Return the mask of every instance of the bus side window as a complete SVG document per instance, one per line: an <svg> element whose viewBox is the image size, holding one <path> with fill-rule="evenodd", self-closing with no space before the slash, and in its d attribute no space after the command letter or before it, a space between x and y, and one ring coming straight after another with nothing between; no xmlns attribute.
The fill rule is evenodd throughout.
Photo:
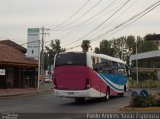
<svg viewBox="0 0 160 119"><path fill-rule="evenodd" d="M96 64L95 64L93 64L93 71L94 69L97 73L98 69Z"/></svg>
<svg viewBox="0 0 160 119"><path fill-rule="evenodd" d="M100 72L100 64L96 63L98 64L93 65L93 70L97 72Z"/></svg>
<svg viewBox="0 0 160 119"><path fill-rule="evenodd" d="M94 71L98 72L98 68L96 59L93 55L92 58L92 66Z"/></svg>
<svg viewBox="0 0 160 119"><path fill-rule="evenodd" d="M117 66L117 70L116 74L127 74L126 69L124 64L119 64L118 68Z"/></svg>
<svg viewBox="0 0 160 119"><path fill-rule="evenodd" d="M92 63L93 61L92 67L93 65L93 70L97 72L101 72L102 70L102 64L100 63L101 59L100 61L99 57L92 57Z"/></svg>
<svg viewBox="0 0 160 119"><path fill-rule="evenodd" d="M99 72L102 72L102 69L103 65L101 61L99 64L98 62Z"/></svg>
<svg viewBox="0 0 160 119"><path fill-rule="evenodd" d="M97 72L99 71L98 66L98 65L97 61L95 57L94 56L92 60L93 62L92 67L93 65L93 70Z"/></svg>
<svg viewBox="0 0 160 119"><path fill-rule="evenodd" d="M118 63L114 61L112 61L112 65L114 74L118 74Z"/></svg>
<svg viewBox="0 0 160 119"><path fill-rule="evenodd" d="M95 62L95 57L92 57L92 63L94 66Z"/></svg>
<svg viewBox="0 0 160 119"><path fill-rule="evenodd" d="M110 74L113 74L112 63L111 61L107 60L103 60L102 65L102 72Z"/></svg>
<svg viewBox="0 0 160 119"><path fill-rule="evenodd" d="M127 71L127 76L130 77L131 76L131 72L130 68L126 65L125 64L126 73Z"/></svg>

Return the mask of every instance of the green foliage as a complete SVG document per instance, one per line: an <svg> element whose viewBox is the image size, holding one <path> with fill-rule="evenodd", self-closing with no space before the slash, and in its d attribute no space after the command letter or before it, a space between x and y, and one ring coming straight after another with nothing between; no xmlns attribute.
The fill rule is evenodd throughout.
<svg viewBox="0 0 160 119"><path fill-rule="evenodd" d="M100 42L100 53L105 54L111 56L113 56L113 48L111 48L111 42L110 42L106 40L102 40L104 41Z"/></svg>
<svg viewBox="0 0 160 119"><path fill-rule="evenodd" d="M130 103L131 103L131 106L136 107L147 107L156 106L157 102L156 104L157 100L155 99L156 98L151 95L147 96L149 97L144 97L139 95L134 97L133 97Z"/></svg>
<svg viewBox="0 0 160 119"><path fill-rule="evenodd" d="M45 68L46 70L48 66L53 65L54 61L54 57L56 53L65 52L65 49L63 48L61 48L60 44L60 40L58 39L54 40L52 40L50 44L50 47L46 47L48 46L44 47L46 48L46 53L45 51L44 56Z"/></svg>
<svg viewBox="0 0 160 119"><path fill-rule="evenodd" d="M94 51L95 53L100 54L100 48L96 47Z"/></svg>
<svg viewBox="0 0 160 119"><path fill-rule="evenodd" d="M144 98L144 101L143 106L146 107L156 106L156 99L151 95L150 95L146 98Z"/></svg>
<svg viewBox="0 0 160 119"><path fill-rule="evenodd" d="M126 45L130 52L131 51L134 49L135 49L136 45L136 40L134 36L131 35L127 37L126 40Z"/></svg>
<svg viewBox="0 0 160 119"><path fill-rule="evenodd" d="M131 101L131 106L136 107L143 107L144 99L142 96L138 95L138 96L133 97Z"/></svg>
<svg viewBox="0 0 160 119"><path fill-rule="evenodd" d="M156 100L156 106L160 106L160 98L159 98L157 99Z"/></svg>
<svg viewBox="0 0 160 119"><path fill-rule="evenodd" d="M83 52L88 52L90 45L90 40L83 40L82 43L81 47L82 47Z"/></svg>
<svg viewBox="0 0 160 119"><path fill-rule="evenodd" d="M153 72L139 72L138 75L138 77L140 81L149 80L157 80L157 73ZM136 79L136 73L134 73L136 72L132 73L132 78L135 79Z"/></svg>
<svg viewBox="0 0 160 119"><path fill-rule="evenodd" d="M137 46L137 51L138 53L150 51L157 50L159 49L160 45L157 41L149 41L146 36L143 38L139 36L136 37L132 35L125 37L120 37L115 39L109 40L104 40L100 42L99 47L100 48L96 47L94 51L94 52L100 54L104 54L115 57L119 58L127 62L128 66L130 64L129 60L129 56L136 53L136 44ZM153 62L147 61L138 61L138 66L141 67L153 67L153 66ZM134 63L133 61L132 66L135 67L135 62ZM156 67L160 66L160 64L157 65L157 62L156 65L154 65Z"/></svg>

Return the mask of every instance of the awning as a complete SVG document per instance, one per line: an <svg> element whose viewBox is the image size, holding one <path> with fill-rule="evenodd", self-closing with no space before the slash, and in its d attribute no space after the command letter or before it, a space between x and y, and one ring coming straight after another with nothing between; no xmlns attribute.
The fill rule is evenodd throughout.
<svg viewBox="0 0 160 119"><path fill-rule="evenodd" d="M130 56L130 60L134 60L145 59L151 59L155 60L153 59L157 60L157 58L160 62L160 50L157 50L155 51L144 52L142 53L134 54Z"/></svg>

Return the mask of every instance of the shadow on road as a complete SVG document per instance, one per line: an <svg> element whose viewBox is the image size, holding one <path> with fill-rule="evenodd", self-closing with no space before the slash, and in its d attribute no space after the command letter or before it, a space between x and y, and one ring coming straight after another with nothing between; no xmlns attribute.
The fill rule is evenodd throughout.
<svg viewBox="0 0 160 119"><path fill-rule="evenodd" d="M79 102L75 102L74 100L70 100L73 102L67 102L66 104L66 102L62 104L59 105L65 105L76 106L80 105L78 106L84 106L85 104L85 106L98 104L101 103L107 103L111 101L111 102L117 100L121 98L125 98L126 96L125 97L115 96L111 96L109 100L110 101L104 101L100 98L90 99L86 99L85 101Z"/></svg>

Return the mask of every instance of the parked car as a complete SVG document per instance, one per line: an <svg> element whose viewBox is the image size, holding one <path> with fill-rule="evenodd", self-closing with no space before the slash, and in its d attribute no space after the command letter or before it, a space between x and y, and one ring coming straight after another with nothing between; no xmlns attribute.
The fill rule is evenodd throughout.
<svg viewBox="0 0 160 119"><path fill-rule="evenodd" d="M45 76L44 81L46 83L52 83L52 79L48 76Z"/></svg>

